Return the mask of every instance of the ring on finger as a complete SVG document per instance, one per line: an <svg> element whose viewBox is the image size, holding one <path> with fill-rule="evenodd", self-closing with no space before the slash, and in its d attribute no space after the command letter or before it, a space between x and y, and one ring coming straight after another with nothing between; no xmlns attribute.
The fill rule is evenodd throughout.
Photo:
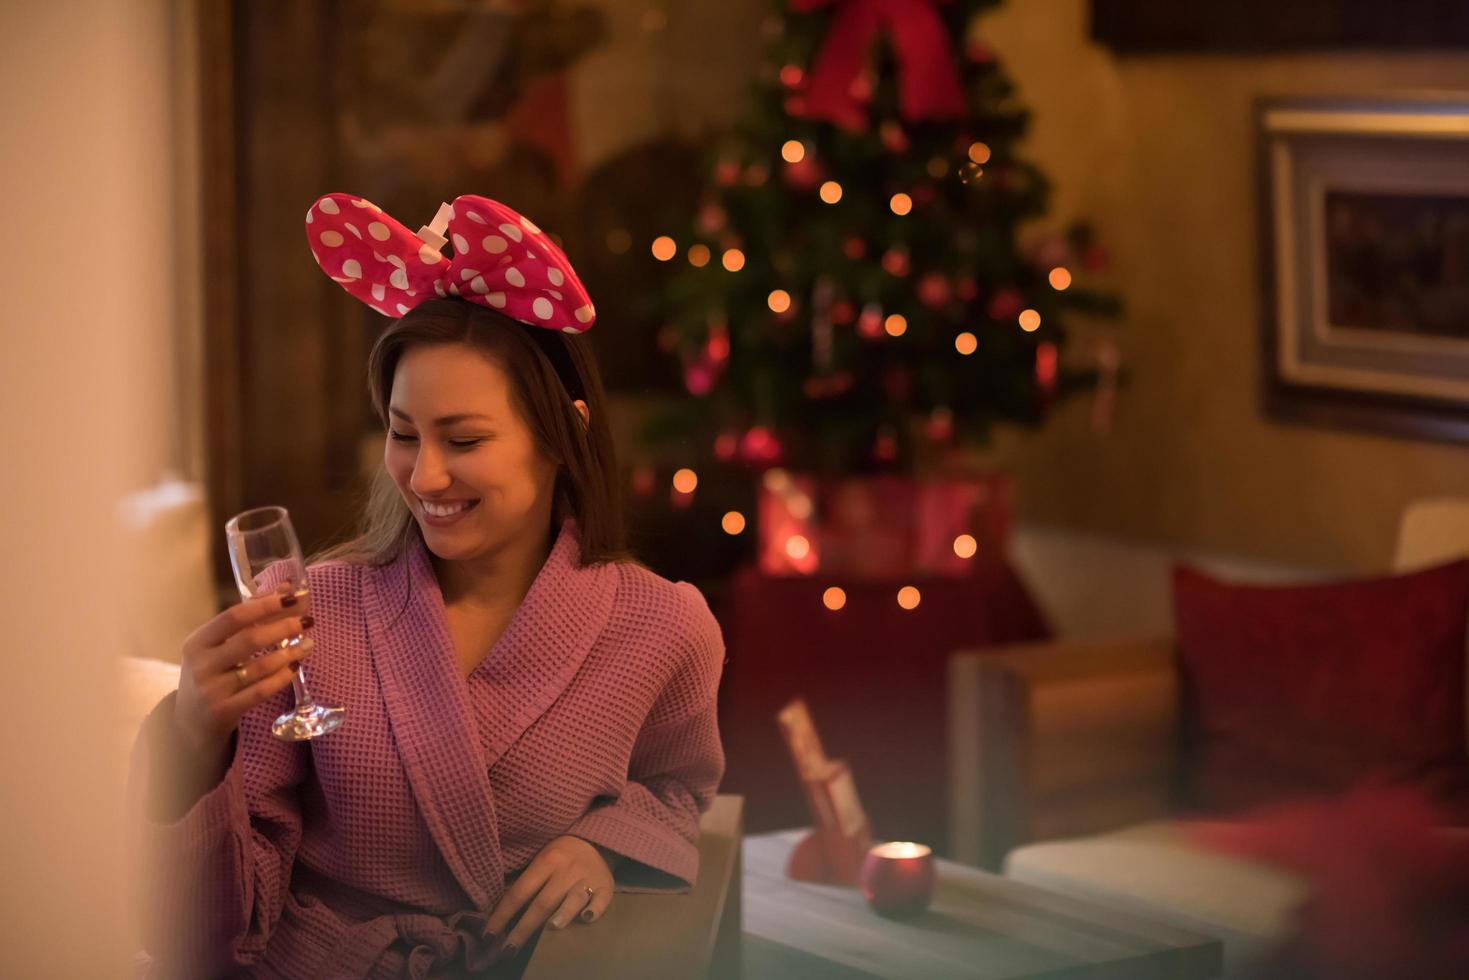
<svg viewBox="0 0 1469 980"><path fill-rule="evenodd" d="M249 682L246 665L240 664L233 669L233 673L238 682L238 688L241 690L248 686Z"/></svg>

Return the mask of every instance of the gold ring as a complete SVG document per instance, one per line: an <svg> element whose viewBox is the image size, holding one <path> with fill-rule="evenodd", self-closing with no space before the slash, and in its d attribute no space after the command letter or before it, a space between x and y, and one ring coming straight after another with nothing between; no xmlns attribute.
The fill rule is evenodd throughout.
<svg viewBox="0 0 1469 980"><path fill-rule="evenodd" d="M590 886L584 886L586 890L589 899L594 895L595 889Z"/></svg>
<svg viewBox="0 0 1469 980"><path fill-rule="evenodd" d="M242 690L248 685L247 668L243 663L235 667L233 672L237 679L239 689Z"/></svg>

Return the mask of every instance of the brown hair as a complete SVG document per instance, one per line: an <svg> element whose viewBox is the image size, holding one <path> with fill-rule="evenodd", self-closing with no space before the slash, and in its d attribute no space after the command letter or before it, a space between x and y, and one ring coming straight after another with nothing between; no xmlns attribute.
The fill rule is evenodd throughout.
<svg viewBox="0 0 1469 980"><path fill-rule="evenodd" d="M614 451L603 386L589 344L583 336L526 325L493 310L458 299L431 299L419 305L387 328L374 345L369 356L368 381L373 408L386 430L389 424L388 408L396 366L407 349L424 344L467 344L495 359L510 377L512 403L531 432L539 450L557 466L552 517L552 534L566 518L575 518L583 565L628 559ZM381 467L374 475L356 536L313 557L312 562L339 559L375 565L390 564L420 530L390 475ZM590 418L585 425L572 401L585 400Z"/></svg>

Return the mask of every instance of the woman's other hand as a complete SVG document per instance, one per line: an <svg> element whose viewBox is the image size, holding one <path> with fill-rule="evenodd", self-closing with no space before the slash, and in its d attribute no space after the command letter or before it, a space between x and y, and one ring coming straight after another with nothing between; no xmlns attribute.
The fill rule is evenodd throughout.
<svg viewBox="0 0 1469 980"><path fill-rule="evenodd" d="M298 644L280 650L279 644L303 633L313 625L309 610L309 594L304 589L293 593L284 587L278 592L240 602L211 619L189 636L183 647L179 689L174 708L174 723L186 750L201 770L219 774L226 766L231 737L244 713L291 684L296 664L307 656L313 645L309 636Z"/></svg>
<svg viewBox="0 0 1469 980"><path fill-rule="evenodd" d="M513 956L544 923L559 929L574 921L589 923L601 917L612 901L614 881L610 865L596 846L581 838L563 835L549 842L511 885L488 918L487 931L500 936L518 912L525 910L504 943L505 954Z"/></svg>

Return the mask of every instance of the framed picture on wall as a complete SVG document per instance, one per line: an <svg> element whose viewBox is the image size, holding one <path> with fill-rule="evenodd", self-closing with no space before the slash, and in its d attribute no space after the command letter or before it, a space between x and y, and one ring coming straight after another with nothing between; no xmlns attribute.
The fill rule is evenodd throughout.
<svg viewBox="0 0 1469 980"><path fill-rule="evenodd" d="M1281 420L1363 428L1412 437L1469 441L1469 99L1444 97L1381 99L1269 99L1257 103L1265 408L1270 416Z"/></svg>

